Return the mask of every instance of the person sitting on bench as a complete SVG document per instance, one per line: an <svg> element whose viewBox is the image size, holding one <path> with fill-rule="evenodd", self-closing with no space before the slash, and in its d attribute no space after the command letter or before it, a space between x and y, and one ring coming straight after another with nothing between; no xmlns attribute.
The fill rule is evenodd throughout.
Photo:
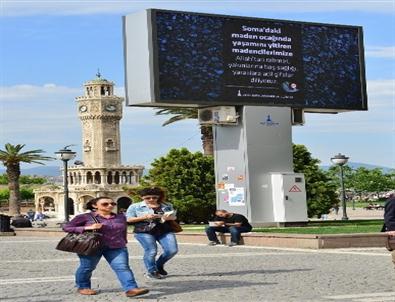
<svg viewBox="0 0 395 302"><path fill-rule="evenodd" d="M228 246L234 246L239 244L240 240L240 233L250 232L252 230L252 226L249 223L246 217L240 214L234 213L229 212L225 210L216 210L214 219L206 229L206 233L209 240L209 245L216 245L220 243L217 237L216 232L227 233L231 233L231 241Z"/></svg>

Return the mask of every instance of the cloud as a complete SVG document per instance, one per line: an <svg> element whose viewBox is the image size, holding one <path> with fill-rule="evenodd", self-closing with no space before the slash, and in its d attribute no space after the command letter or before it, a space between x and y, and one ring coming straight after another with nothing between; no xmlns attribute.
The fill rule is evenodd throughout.
<svg viewBox="0 0 395 302"><path fill-rule="evenodd" d="M81 88L73 88L62 86L58 86L52 83L48 83L41 86L26 84L22 84L11 86L1 87L0 94L0 102L26 102L30 103L54 101L55 103L58 98L64 99L69 98L73 101L75 97L83 93Z"/></svg>
<svg viewBox="0 0 395 302"><path fill-rule="evenodd" d="M42 149L46 151L48 156L53 156L53 152L65 145L75 144L74 150L80 154L78 156L81 160L81 125L77 112L77 105L74 97L83 95L83 89L61 86L51 83L42 85L24 84L0 87L0 147L8 142L15 144L20 143L26 144L28 149ZM122 141L121 145L124 162L128 163L149 165L153 159L164 155L172 148L186 147L190 150L200 150L200 144L199 128L196 121L186 121L162 127L163 122L170 117L155 115L155 110L151 108L123 107L123 118L120 123ZM115 95L123 96L124 87L116 87Z"/></svg>
<svg viewBox="0 0 395 302"><path fill-rule="evenodd" d="M380 110L386 110L387 114L392 112L393 116L395 113L395 79L389 79L385 80L371 80L367 82L368 100L368 107L374 109L382 108Z"/></svg>
<svg viewBox="0 0 395 302"><path fill-rule="evenodd" d="M83 89L63 86L52 83L48 83L40 86L28 84L0 87L0 146L6 142L15 143L26 143L28 149L45 149L50 156L62 146L70 144L76 144L75 150L80 153L81 147L81 125L78 118L75 97L83 95ZM389 141L394 134L395 118L395 79L369 80L367 84L368 90L368 111L334 114L306 114L306 124L302 127L293 127L293 134L296 139L295 143L303 143L315 150L319 150L317 143L311 142L325 136L331 145L331 149L335 148L335 142L345 140L347 145L353 141L361 145L360 140L367 143L365 139L358 138L371 136L374 141L378 137L384 137ZM149 165L153 159L164 155L172 148L186 147L193 151L201 150L200 134L197 120L187 120L162 127L163 122L171 116L156 116L154 108L128 107L123 107L123 117L121 121L122 153L123 162L128 163ZM123 96L124 87L116 87L115 95ZM377 143L381 150L388 144ZM347 151L355 156L358 151ZM381 164L385 164L384 154ZM392 156L388 154L387 161Z"/></svg>
<svg viewBox="0 0 395 302"><path fill-rule="evenodd" d="M386 58L394 59L395 57L395 46L376 46L372 47L367 47L365 53L367 57Z"/></svg>
<svg viewBox="0 0 395 302"><path fill-rule="evenodd" d="M391 13L394 8L394 2L390 0L379 1L337 0L318 1L314 0L302 0L265 1L267 0L243 1L242 7L239 1L232 0L214 1L210 0L190 1L181 0L165 1L128 0L106 1L89 0L81 1L55 1L51 0L29 1L3 1L2 6L2 16L52 15L76 15L99 14L127 14L148 8L158 8L174 10L186 10L199 12L220 13L226 11L231 11L238 15L253 14L268 12L292 12L296 13L300 12L357 11Z"/></svg>

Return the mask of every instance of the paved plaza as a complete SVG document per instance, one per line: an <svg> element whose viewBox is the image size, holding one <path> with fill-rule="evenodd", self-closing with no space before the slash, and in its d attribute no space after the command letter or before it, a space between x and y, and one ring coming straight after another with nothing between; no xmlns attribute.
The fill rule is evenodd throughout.
<svg viewBox="0 0 395 302"><path fill-rule="evenodd" d="M166 279L153 282L145 279L143 275L142 250L135 241L129 242L131 265L139 285L149 287L151 291L148 295L137 298L126 298L121 291L115 276L105 261L100 263L93 276L93 288L101 290L98 296L81 296L75 293L73 274L79 262L75 255L58 251L54 249L58 239L54 238L14 236L16 237L0 237L0 302L58 302L101 301L121 302L132 299L136 301L181 301L185 302L238 301L246 302L251 301L321 301L330 302L349 301L356 302L395 301L395 272L392 267L389 253L383 248L320 250L287 249L283 248L207 246L202 244L180 244L180 253L170 262L166 268L170 274Z"/></svg>

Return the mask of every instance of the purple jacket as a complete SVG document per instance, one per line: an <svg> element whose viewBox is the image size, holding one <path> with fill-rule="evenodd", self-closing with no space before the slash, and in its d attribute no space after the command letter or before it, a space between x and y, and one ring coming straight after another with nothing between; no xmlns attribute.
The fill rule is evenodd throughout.
<svg viewBox="0 0 395 302"><path fill-rule="evenodd" d="M98 213L92 212L78 215L71 220L70 222L63 226L63 231L71 233L84 233L84 227L94 224L95 222L91 216L92 214L103 226L99 231L102 235L102 242L105 247L112 248L122 248L126 246L127 242L127 225L126 218L124 214L114 214L109 218L101 217Z"/></svg>

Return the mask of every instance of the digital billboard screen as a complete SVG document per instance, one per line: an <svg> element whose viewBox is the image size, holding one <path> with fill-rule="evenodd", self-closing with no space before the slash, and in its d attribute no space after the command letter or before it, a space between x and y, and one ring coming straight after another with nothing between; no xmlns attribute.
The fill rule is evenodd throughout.
<svg viewBox="0 0 395 302"><path fill-rule="evenodd" d="M151 90L148 97L143 93L135 93L129 89L140 89L145 85L127 84L127 97L130 105L180 105L214 106L221 105L256 105L285 106L323 111L367 110L367 104L362 35L362 28L358 26L335 25L215 15L152 9L146 12L146 18L139 18L147 23L147 38L143 37L143 43L147 44L149 65L145 65L149 71L145 79L151 83L145 87ZM126 68L126 81L134 79L141 81L141 66L141 62ZM139 39L131 28L136 22L127 23L129 16L133 21L133 15L129 15L124 20L125 39ZM130 41L125 44L126 64L136 62L136 57L129 59L136 54L130 51L139 47L129 47ZM128 73L135 73L130 78Z"/></svg>

